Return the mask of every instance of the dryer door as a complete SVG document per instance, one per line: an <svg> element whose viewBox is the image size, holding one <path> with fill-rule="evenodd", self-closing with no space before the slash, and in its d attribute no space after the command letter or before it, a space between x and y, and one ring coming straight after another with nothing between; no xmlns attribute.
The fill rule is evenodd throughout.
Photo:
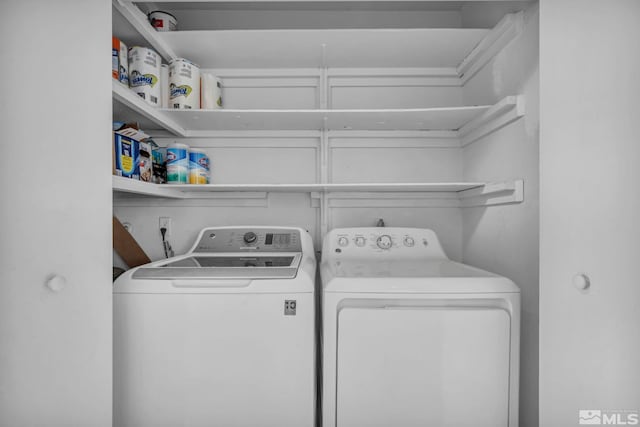
<svg viewBox="0 0 640 427"><path fill-rule="evenodd" d="M508 426L510 321L509 313L499 308L465 307L394 307L342 308L338 320L337 405L337 427L385 426L496 427Z"/></svg>

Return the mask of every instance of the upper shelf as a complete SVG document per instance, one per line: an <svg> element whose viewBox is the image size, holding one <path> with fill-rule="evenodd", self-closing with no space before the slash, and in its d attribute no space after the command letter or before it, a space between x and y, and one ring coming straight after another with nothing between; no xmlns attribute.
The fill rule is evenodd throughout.
<svg viewBox="0 0 640 427"><path fill-rule="evenodd" d="M133 2L126 0L113 0L117 26L115 35L136 43L140 41L132 33L132 29L167 61L178 56L186 58L206 69L297 68L444 68L456 70L461 77L474 69L474 64L481 66L520 32L523 20L522 12L506 15L493 29L461 28L334 29L272 29L208 30L157 32L150 25L145 14ZM130 27L124 29L124 23L128 23Z"/></svg>
<svg viewBox="0 0 640 427"><path fill-rule="evenodd" d="M127 122L138 121L144 130L164 129L181 137L200 136L217 131L242 130L439 130L460 132L460 137L473 134L475 129L479 129L498 118L506 115L508 120L514 120L523 114L521 100L518 96L507 97L495 105L409 109L298 110L184 110L158 109L148 104L125 86L113 80L114 120Z"/></svg>
<svg viewBox="0 0 640 427"><path fill-rule="evenodd" d="M157 33L157 43L169 47L178 55L196 62L203 68L316 68L323 67L350 68L363 67L367 68L404 67L447 68L456 67L490 31L483 29L334 29L330 30L252 30L208 31L182 31Z"/></svg>

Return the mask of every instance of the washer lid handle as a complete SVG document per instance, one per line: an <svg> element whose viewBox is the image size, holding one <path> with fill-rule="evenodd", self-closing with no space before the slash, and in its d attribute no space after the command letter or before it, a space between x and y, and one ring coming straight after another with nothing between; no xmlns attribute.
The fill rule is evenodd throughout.
<svg viewBox="0 0 640 427"><path fill-rule="evenodd" d="M231 288L246 287L250 285L252 281L247 279L231 280L222 280L218 279L212 280L192 280L173 280L172 283L173 286L179 288Z"/></svg>

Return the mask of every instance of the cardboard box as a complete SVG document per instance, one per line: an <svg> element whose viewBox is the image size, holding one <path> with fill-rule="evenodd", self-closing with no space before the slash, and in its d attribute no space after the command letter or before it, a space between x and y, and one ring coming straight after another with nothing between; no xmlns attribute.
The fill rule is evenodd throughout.
<svg viewBox="0 0 640 427"><path fill-rule="evenodd" d="M113 247L117 253L127 265L131 268L151 262L149 258L133 237L124 227L114 215L113 220Z"/></svg>
<svg viewBox="0 0 640 427"><path fill-rule="evenodd" d="M138 141L126 136L114 132L114 147L113 174L124 177L135 179L139 179L140 175L139 164L139 150Z"/></svg>
<svg viewBox="0 0 640 427"><path fill-rule="evenodd" d="M137 129L137 124L125 124L113 134L114 147L113 164L113 174L133 179L140 179L141 174L140 167L140 163L141 159L140 154L141 141L150 137ZM147 144L142 146L146 149L150 160L151 152L149 144ZM149 172L144 176L152 177ZM152 165L150 161L146 164ZM144 172L148 172L145 168Z"/></svg>

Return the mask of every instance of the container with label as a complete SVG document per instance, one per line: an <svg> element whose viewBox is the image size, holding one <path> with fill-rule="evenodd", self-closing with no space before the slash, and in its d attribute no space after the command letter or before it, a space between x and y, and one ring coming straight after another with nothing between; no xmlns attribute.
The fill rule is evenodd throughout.
<svg viewBox="0 0 640 427"><path fill-rule="evenodd" d="M201 109L218 109L222 108L222 100L221 91L222 83L220 78L208 73L201 73Z"/></svg>
<svg viewBox="0 0 640 427"><path fill-rule="evenodd" d="M139 172L141 181L152 182L152 149L151 144L144 142L139 142Z"/></svg>
<svg viewBox="0 0 640 427"><path fill-rule="evenodd" d="M157 147L152 147L152 160L153 178L152 182L158 184L162 184L166 183L166 166L164 158L165 158L166 148L162 148L155 146Z"/></svg>
<svg viewBox="0 0 640 427"><path fill-rule="evenodd" d="M148 17L149 21L154 28L158 31L162 32L169 31L177 31L177 19L172 14L162 11L154 11L149 13Z"/></svg>
<svg viewBox="0 0 640 427"><path fill-rule="evenodd" d="M182 109L196 109L200 108L200 70L198 66L190 61L182 58L172 59L169 65L169 108Z"/></svg>
<svg viewBox="0 0 640 427"><path fill-rule="evenodd" d="M166 147L166 162L167 184L188 184L189 168L189 149L188 145L175 142Z"/></svg>
<svg viewBox="0 0 640 427"><path fill-rule="evenodd" d="M128 54L129 76L129 84L131 89L153 106L159 106L161 102L161 86L159 82L161 62L160 56L154 50L143 47L135 46L130 49Z"/></svg>
<svg viewBox="0 0 640 427"><path fill-rule="evenodd" d="M210 180L210 161L205 151L198 149L190 149L189 154L189 184L209 184Z"/></svg>
<svg viewBox="0 0 640 427"><path fill-rule="evenodd" d="M117 37L113 36L112 39L112 77L117 80L119 79L119 59L120 41Z"/></svg>
<svg viewBox="0 0 640 427"><path fill-rule="evenodd" d="M129 85L128 58L128 49L126 45L121 40L119 43L119 52L118 57L119 65L118 70L119 68L119 73L118 80L124 84Z"/></svg>
<svg viewBox="0 0 640 427"><path fill-rule="evenodd" d="M169 68L167 64L162 64L161 67L160 79L161 91L161 108L169 108Z"/></svg>

